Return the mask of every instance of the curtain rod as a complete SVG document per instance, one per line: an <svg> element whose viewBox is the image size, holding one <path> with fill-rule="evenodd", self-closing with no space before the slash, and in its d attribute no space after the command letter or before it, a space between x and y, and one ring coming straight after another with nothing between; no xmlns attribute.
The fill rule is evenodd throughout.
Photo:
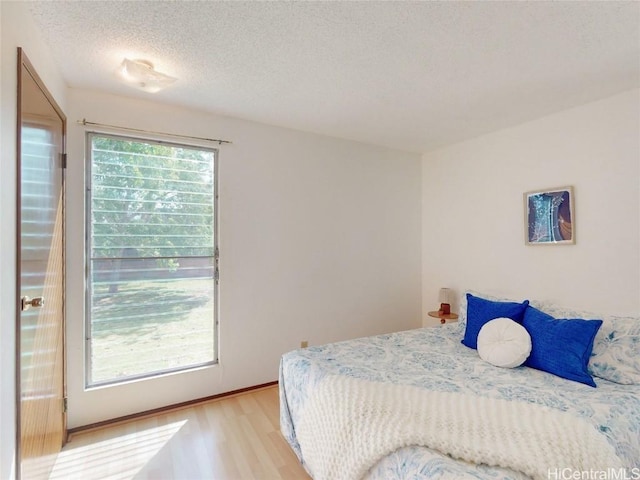
<svg viewBox="0 0 640 480"><path fill-rule="evenodd" d="M85 126L90 126L103 127L128 131L150 134L189 139L196 140L201 140L218 143L219 145L226 144L232 144L232 142L227 140L206 138L202 137L176 134L140 129L99 123L87 121L86 119L76 121L79 124Z"/></svg>

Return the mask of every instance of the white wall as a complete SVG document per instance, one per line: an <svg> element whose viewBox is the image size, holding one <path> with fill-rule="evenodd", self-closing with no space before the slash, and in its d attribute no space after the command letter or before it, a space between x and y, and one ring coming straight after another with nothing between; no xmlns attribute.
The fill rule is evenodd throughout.
<svg viewBox="0 0 640 480"><path fill-rule="evenodd" d="M7 479L14 477L15 431L15 340L16 293L15 289L16 231L16 140L17 70L17 46L22 48L60 107L65 108L66 86L56 67L50 61L50 54L31 19L25 3L1 1L0 5L1 37L0 126L0 182L0 226L0 290L0 478Z"/></svg>
<svg viewBox="0 0 640 480"><path fill-rule="evenodd" d="M300 340L308 340L311 345L420 326L421 290L420 252L421 246L420 155L407 153L192 111L159 104L73 89L69 91L68 248L68 299L68 322L70 427L172 403L276 380L279 358L284 352L300 347ZM93 122L232 140L234 145L219 147L221 284L220 289L220 366L187 374L128 384L122 387L83 392L81 364L82 355L83 195L84 129L74 123L83 118ZM151 391L162 392L166 399L155 398Z"/></svg>
<svg viewBox="0 0 640 480"><path fill-rule="evenodd" d="M458 293L468 288L515 298L534 298L591 311L638 315L640 305L640 90L633 90L612 97L435 151L423 155L422 209L423 223L423 312L436 308L438 288L445 286L453 287ZM576 245L570 246L524 246L523 192L566 185L574 185Z"/></svg>

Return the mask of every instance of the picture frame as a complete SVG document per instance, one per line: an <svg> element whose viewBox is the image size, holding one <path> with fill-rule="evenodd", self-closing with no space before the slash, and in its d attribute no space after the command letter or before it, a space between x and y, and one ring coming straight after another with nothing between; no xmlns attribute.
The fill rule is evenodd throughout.
<svg viewBox="0 0 640 480"><path fill-rule="evenodd" d="M569 186L524 192L525 245L568 245L575 244L575 220L573 186Z"/></svg>

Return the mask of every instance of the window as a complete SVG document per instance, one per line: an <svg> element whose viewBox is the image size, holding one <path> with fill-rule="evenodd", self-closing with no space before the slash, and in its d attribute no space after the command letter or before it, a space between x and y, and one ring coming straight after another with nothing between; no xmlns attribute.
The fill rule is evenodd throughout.
<svg viewBox="0 0 640 480"><path fill-rule="evenodd" d="M138 378L210 364L217 363L217 256L216 219L217 150L95 133L88 133L87 224L87 317L86 330L87 386L93 386Z"/></svg>

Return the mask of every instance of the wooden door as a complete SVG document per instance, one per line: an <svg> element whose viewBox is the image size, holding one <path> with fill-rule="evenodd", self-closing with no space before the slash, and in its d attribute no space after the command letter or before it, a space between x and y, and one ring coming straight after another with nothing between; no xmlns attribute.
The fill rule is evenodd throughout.
<svg viewBox="0 0 640 480"><path fill-rule="evenodd" d="M18 410L17 445L18 477L27 480L47 478L66 437L66 420L64 410L64 172L64 157L66 118L44 86L23 52L18 49L18 127L17 150L18 155L17 268L17 397Z"/></svg>

